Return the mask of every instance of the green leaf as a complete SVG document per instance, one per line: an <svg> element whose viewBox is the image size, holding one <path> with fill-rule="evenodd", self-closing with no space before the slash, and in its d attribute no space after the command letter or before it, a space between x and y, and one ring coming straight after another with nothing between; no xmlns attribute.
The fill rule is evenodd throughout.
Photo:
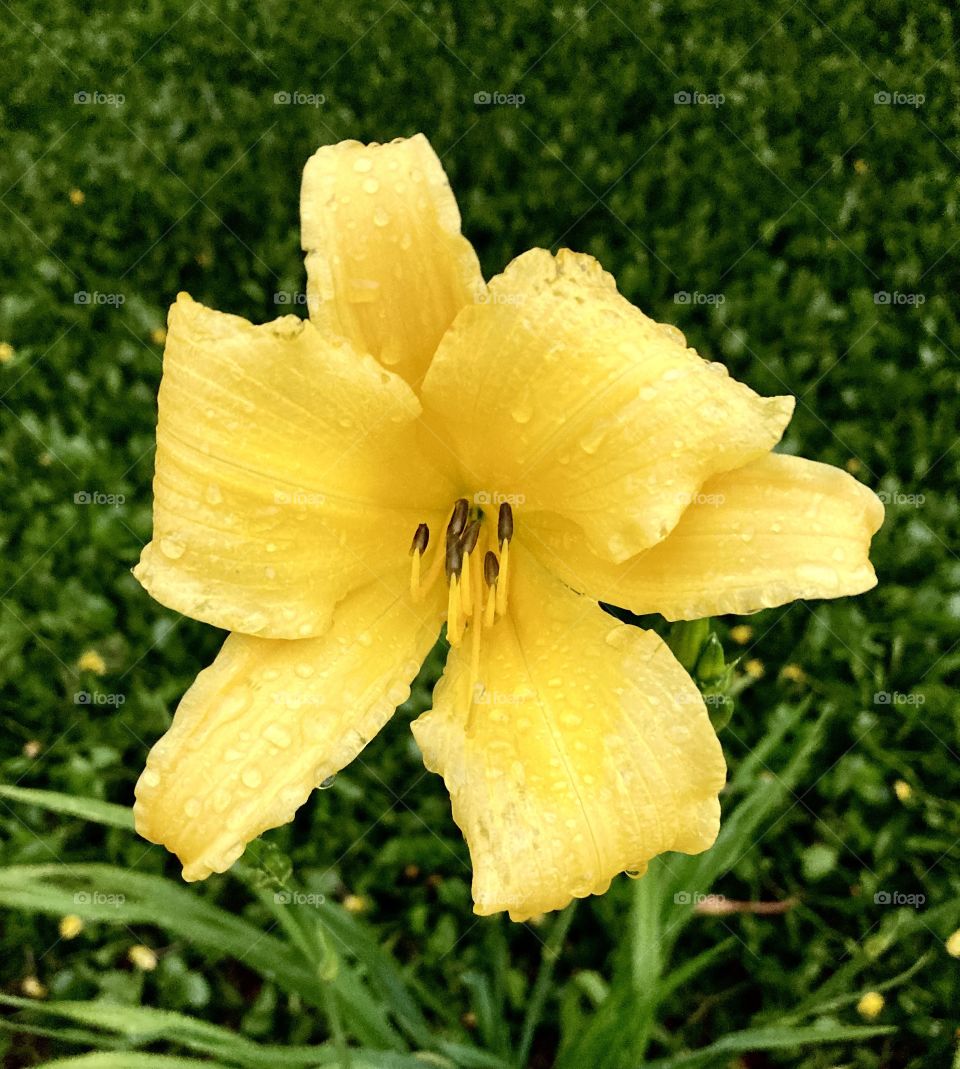
<svg viewBox="0 0 960 1069"><path fill-rule="evenodd" d="M96 799L72 796L53 791L32 789L0 784L0 798L6 798L12 801L41 808L64 815L75 816L103 825L132 831L134 827L132 810L126 807Z"/></svg>
<svg viewBox="0 0 960 1069"><path fill-rule="evenodd" d="M644 1069L698 1069L702 1066L710 1069L723 1064L728 1056L759 1051L794 1049L809 1045L859 1041L893 1033L895 1029L889 1026L848 1026L830 1024L794 1028L776 1027L746 1030L735 1033L699 1050L645 1062Z"/></svg>

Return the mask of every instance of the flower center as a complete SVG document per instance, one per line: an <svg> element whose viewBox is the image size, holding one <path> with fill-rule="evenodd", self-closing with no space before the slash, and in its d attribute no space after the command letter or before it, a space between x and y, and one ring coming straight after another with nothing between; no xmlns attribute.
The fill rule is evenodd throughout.
<svg viewBox="0 0 960 1069"><path fill-rule="evenodd" d="M468 632L471 639L471 695L478 675L482 634L507 612L510 563L509 547L514 533L513 510L507 502L499 505L495 532L490 518L480 506L471 507L466 498L460 498L452 505L443 542L435 546L431 560L424 570L423 563L430 540L430 527L422 523L416 528L411 545L411 594L415 602L421 601L443 572L448 586L447 638L451 646L459 646Z"/></svg>

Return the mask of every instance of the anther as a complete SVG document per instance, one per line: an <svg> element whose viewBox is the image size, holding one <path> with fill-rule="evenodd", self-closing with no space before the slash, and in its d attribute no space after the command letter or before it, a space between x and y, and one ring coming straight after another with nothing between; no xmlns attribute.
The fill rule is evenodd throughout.
<svg viewBox="0 0 960 1069"><path fill-rule="evenodd" d="M501 547L505 543L510 541L513 535L514 529L512 508L508 503L504 502L499 506L498 523L498 543Z"/></svg>
<svg viewBox="0 0 960 1069"><path fill-rule="evenodd" d="M460 498L455 503L447 530L448 537L458 538L465 529L469 512L469 504L466 498Z"/></svg>
<svg viewBox="0 0 960 1069"><path fill-rule="evenodd" d="M412 557L416 552L422 556L425 552L428 546L430 536L428 524L421 523L417 528L413 538L409 552Z"/></svg>
<svg viewBox="0 0 960 1069"><path fill-rule="evenodd" d="M493 552L489 551L485 554L483 565L484 579L487 586L492 587L497 583L499 572L499 562L496 556Z"/></svg>

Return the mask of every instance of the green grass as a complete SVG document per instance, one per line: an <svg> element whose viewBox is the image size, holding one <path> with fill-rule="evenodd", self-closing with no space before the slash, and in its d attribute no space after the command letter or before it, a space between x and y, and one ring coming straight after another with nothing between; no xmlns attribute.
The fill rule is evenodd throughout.
<svg viewBox="0 0 960 1069"><path fill-rule="evenodd" d="M716 623L729 654L762 660L767 674L743 689L722 739L735 780L724 796L724 838L702 859L669 858L638 883L618 878L609 894L535 926L471 916L467 856L439 778L425 774L406 722L428 703L439 651L398 717L331 789L250 850L237 872L184 891L174 861L124 828L115 811L72 810L49 795L0 794L0 1046L10 1067L114 1049L113 1060L62 1063L137 1069L134 1049L170 1058L141 1064L341 1065L345 1046L395 1051L354 1065L600 1066L679 1065L872 1069L950 1064L960 984L943 942L960 924L957 679L960 662L958 511L957 125L954 11L936 3L759 2L481 6L415 2L305 5L174 2L36 5L3 0L0 338L16 351L0 372L0 710L0 783L127 806L147 750L223 636L154 604L128 573L150 531L152 452L161 347L152 339L177 291L259 322L279 314L273 294L303 289L297 201L302 164L320 143L426 132L442 157L488 276L529 246L563 244L599 256L628 297L762 393L794 392L800 401L784 447L856 471L891 502L874 554L881 585L861 599L795 605L753 617L754 638L741 650ZM797 899L783 916L691 914L673 895L699 889L739 899ZM883 1034L860 1036L856 1001L868 989L884 990ZM324 909L274 910L276 887L326 895ZM136 942L154 947L161 963L153 973L132 970L126 952ZM127 901L94 909L74 896L123 885ZM58 938L58 917L86 910L86 927L74 941ZM104 678L77 672L76 660L92 646L107 660ZM479 91L523 94L520 107L474 104ZM721 106L674 104L680 90L724 95ZM324 95L322 107L274 104L282 91ZM47 1002L17 1002L30 974L49 989ZM123 705L75 705L75 693L123 694ZM123 94L123 105L73 103L76 92ZM122 505L76 505L78 491L123 496ZM875 93L923 94L923 104L875 104ZM370 905L360 921L336 905L350 892ZM75 304L79 292L123 295L123 304ZM923 295L923 303L876 304L877 292ZM925 896L920 906L875 903L881 893ZM676 293L722 294L724 303L676 303ZM804 683L779 678L786 663L802 666ZM901 778L913 788L905 802L892 789ZM698 1062L680 1056L719 1043Z"/></svg>

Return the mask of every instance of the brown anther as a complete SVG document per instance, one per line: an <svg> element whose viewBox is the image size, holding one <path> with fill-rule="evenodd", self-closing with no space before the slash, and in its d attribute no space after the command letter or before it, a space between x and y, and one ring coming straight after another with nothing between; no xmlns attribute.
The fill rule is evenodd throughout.
<svg viewBox="0 0 960 1069"><path fill-rule="evenodd" d="M464 556L472 552L476 547L478 540L481 526L479 520L474 520L466 528L459 541L461 551Z"/></svg>
<svg viewBox="0 0 960 1069"><path fill-rule="evenodd" d="M505 542L509 542L513 536L514 528L512 507L505 502L499 506L498 523L498 544L501 545Z"/></svg>
<svg viewBox="0 0 960 1069"><path fill-rule="evenodd" d="M493 552L489 551L485 554L483 566L484 579L487 586L491 587L496 584L499 574L499 562L496 556Z"/></svg>
<svg viewBox="0 0 960 1069"><path fill-rule="evenodd" d="M454 539L448 537L446 545L446 549L444 565L446 578L449 580L454 576L460 576L463 563L461 550L458 542Z"/></svg>
<svg viewBox="0 0 960 1069"><path fill-rule="evenodd" d="M447 530L448 535L455 538L459 537L466 527L469 510L469 505L467 499L461 497L455 503L450 521Z"/></svg>
<svg viewBox="0 0 960 1069"><path fill-rule="evenodd" d="M429 527L422 522L417 528L413 538L409 552L411 556L417 551L422 556L425 552L429 543Z"/></svg>

